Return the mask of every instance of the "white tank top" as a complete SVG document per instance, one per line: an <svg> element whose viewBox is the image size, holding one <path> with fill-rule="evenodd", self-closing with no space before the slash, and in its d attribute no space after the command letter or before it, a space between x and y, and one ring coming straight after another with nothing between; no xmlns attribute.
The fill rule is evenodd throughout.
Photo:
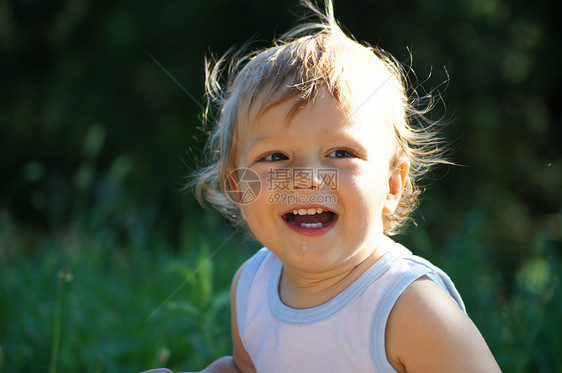
<svg viewBox="0 0 562 373"><path fill-rule="evenodd" d="M396 372L387 360L385 348L385 327L391 310L400 294L414 281L423 276L427 276L438 284L454 298L464 312L465 310L462 300L449 277L441 270L424 259L414 255L400 244L396 245L347 288L325 304L307 309L294 309L283 304L278 293L282 264L278 257L266 248L261 249L247 263L240 278L236 295L237 321L241 339L257 371L266 373L333 372Z"/></svg>

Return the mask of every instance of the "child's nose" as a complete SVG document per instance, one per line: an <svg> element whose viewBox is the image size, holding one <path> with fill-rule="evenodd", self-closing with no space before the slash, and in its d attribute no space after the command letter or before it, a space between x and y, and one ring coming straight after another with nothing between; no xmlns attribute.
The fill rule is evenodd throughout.
<svg viewBox="0 0 562 373"><path fill-rule="evenodd" d="M322 180L321 180L318 167L304 167L300 168L292 168L292 174L291 185L294 190L301 189L318 190L322 188L323 186Z"/></svg>

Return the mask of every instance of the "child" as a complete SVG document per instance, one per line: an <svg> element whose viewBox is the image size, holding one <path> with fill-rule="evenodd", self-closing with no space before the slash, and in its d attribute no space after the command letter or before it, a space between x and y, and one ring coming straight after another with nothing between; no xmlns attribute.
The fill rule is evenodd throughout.
<svg viewBox="0 0 562 373"><path fill-rule="evenodd" d="M265 247L238 269L232 284L232 333L235 355L217 360L204 372L494 372L500 370L479 331L466 315L463 302L447 274L390 239L407 220L417 201L416 181L435 163L444 163L430 123L422 127L423 113L411 106L401 66L381 50L359 44L345 35L334 20L331 1L326 1L325 15L307 1L302 2L322 18L322 23L302 25L282 37L275 46L250 55L231 67L229 84L223 88L217 83L223 60L208 73L207 89L213 102L219 105L219 117L209 143L212 163L198 174L196 192L199 199L208 201L236 223L244 224Z"/></svg>

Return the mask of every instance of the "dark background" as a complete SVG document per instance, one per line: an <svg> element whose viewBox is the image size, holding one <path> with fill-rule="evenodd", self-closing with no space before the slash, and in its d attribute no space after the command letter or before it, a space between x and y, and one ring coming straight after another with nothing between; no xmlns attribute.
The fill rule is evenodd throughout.
<svg viewBox="0 0 562 373"><path fill-rule="evenodd" d="M61 340L56 340L56 317L73 319L70 305L65 306L61 282L58 269L74 272L74 295L80 300L78 268L88 261L90 281L100 277L113 278L102 271L118 254L124 264L138 260L195 263L231 237L228 229L215 213L200 209L189 192L181 192L187 174L196 167L205 135L199 130L204 81L204 57L223 55L229 48L253 39L252 48L263 47L293 25L304 12L296 0L273 1L179 0L163 2L137 1L22 1L0 1L0 170L0 268L2 304L13 311L0 313L0 368L44 371L58 353L59 368L71 371L88 366L110 371L160 362L196 370L228 349L227 330L216 331L225 341L215 350L197 342L197 330L183 351L175 351L174 342L148 344L122 341L121 347L101 347L91 342L92 353L73 359L71 342L84 343L84 337L72 336L73 321L63 321ZM384 48L406 64L411 64L418 77L410 76L421 94L436 89L444 96L431 115L449 124L442 130L452 147L452 159L460 166L440 167L422 184L427 187L417 221L399 241L447 269L464 295L473 317L505 371L560 371L561 333L560 276L562 240L562 125L559 8L554 1L440 0L383 2L350 0L335 2L336 19L357 39ZM205 295L212 303L228 285L228 279L252 249L252 244L233 244L228 257L220 253L207 275L216 286ZM84 252L90 239L109 251L99 263ZM111 281L125 293L146 276L139 268L130 284L117 276ZM150 288L126 300L118 317L127 318L127 305L143 297ZM149 313L163 299L156 297L140 312ZM165 295L182 281L162 284ZM14 311L24 288L27 302ZM36 299L44 299L46 310L38 312ZM44 292L36 287L46 281L51 285ZM225 304L219 303L216 314L224 315ZM197 287L196 275L183 275ZM202 250L201 240L208 239L209 251ZM160 328L141 334L148 339ZM226 268L226 274L216 275L216 268ZM153 58L178 81L173 81ZM29 351L17 347L28 343ZM189 312L176 316L189 319Z"/></svg>

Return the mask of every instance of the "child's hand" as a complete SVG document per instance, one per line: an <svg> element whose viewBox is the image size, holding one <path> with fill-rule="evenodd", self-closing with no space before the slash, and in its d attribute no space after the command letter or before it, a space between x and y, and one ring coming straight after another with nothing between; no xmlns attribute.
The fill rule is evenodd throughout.
<svg viewBox="0 0 562 373"><path fill-rule="evenodd" d="M175 373L170 370L165 368L156 368L158 369L153 369L146 371L140 372L143 373ZM190 373L188 372L176 372L179 373Z"/></svg>
<svg viewBox="0 0 562 373"><path fill-rule="evenodd" d="M214 362L205 369L198 373L240 373L240 372L234 363L234 359L230 356L226 356L219 359ZM143 373L175 373L170 370L165 368L158 368L140 372ZM194 372L175 372L178 373L196 373Z"/></svg>
<svg viewBox="0 0 562 373"><path fill-rule="evenodd" d="M140 372L143 373L175 373L170 370L166 368L156 368L158 369L153 369L146 371ZM176 372L179 373L191 373L189 372Z"/></svg>

